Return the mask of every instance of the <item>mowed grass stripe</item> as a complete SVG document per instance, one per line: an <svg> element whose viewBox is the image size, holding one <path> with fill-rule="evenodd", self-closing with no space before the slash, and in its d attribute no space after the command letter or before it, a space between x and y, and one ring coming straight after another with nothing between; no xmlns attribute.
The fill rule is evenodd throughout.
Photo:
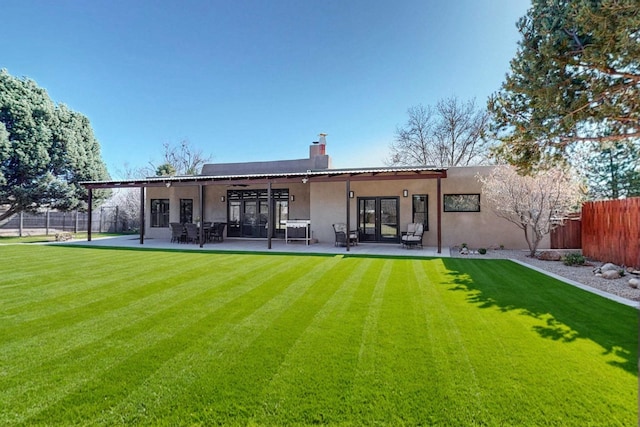
<svg viewBox="0 0 640 427"><path fill-rule="evenodd" d="M145 337L145 341L137 340L140 344L136 352L114 366L110 366L103 372L96 372L97 376L93 377L78 389L33 417L27 419L27 423L37 423L49 420L56 414L66 417L74 417L75 413L68 414L68 408L73 408L79 416L98 416L105 401L117 406L131 391L147 382L149 377L166 363L184 353L194 354L199 340L208 337L207 342L221 341L220 351L230 351L230 345L225 339L235 328L248 325L258 331L267 324L266 317L277 314L275 306L288 303L292 297L288 291L290 283L282 279L293 274L286 269L273 275L264 274L264 283L238 298L233 299L214 312L191 310L189 305L181 304L182 310L176 314L175 318L163 320L166 336L160 335L161 339L156 342ZM240 334L242 346L250 342L248 334ZM313 276L319 272L311 268L308 274ZM180 324L176 326L173 321L184 318ZM319 270L323 267L313 267ZM301 281L305 281L304 275Z"/></svg>
<svg viewBox="0 0 640 427"><path fill-rule="evenodd" d="M432 261L399 260L392 263L392 269L383 292L376 337L376 345L370 347L376 370L362 389L369 390L368 401L373 403L369 413L363 415L367 423L400 424L412 424L428 422L433 412L434 401L439 399L433 359L431 356L432 346L425 323L418 291L420 280L416 277L415 264Z"/></svg>
<svg viewBox="0 0 640 427"><path fill-rule="evenodd" d="M278 370L270 380L261 397L261 405L251 422L259 424L269 423L286 424L287 420L295 419L305 424L344 422L348 418L350 405L346 391L350 389L357 371L358 357L363 325L368 312L367 307L374 288L369 284L377 279L379 270L371 266L380 264L366 259L346 258L341 261L339 275L332 277L322 286L338 286L335 291L314 314L311 322L287 353Z"/></svg>

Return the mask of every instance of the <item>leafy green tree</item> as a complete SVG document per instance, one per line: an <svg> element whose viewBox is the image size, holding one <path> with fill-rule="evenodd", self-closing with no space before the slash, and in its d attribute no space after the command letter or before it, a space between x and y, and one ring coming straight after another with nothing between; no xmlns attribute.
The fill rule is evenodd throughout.
<svg viewBox="0 0 640 427"><path fill-rule="evenodd" d="M6 209L0 216L0 221L20 211L34 211L41 207L46 207L64 210L86 208L87 190L79 185L80 181L110 179L100 155L99 143L95 138L88 119L62 105L58 106L51 100L46 92L30 79L13 77L5 70L0 70L0 164L0 202ZM107 191L95 191L95 199L98 203L109 195Z"/></svg>
<svg viewBox="0 0 640 427"><path fill-rule="evenodd" d="M589 197L593 199L616 199L624 197L633 197L640 196L640 143L637 139L629 141L619 141L611 143L604 147L598 144L592 144L587 147L586 152L572 152L571 161L573 166L584 179L588 189Z"/></svg>
<svg viewBox="0 0 640 427"><path fill-rule="evenodd" d="M175 176L176 174L176 169L172 164L168 163L165 163L161 165L156 169L156 176Z"/></svg>
<svg viewBox="0 0 640 427"><path fill-rule="evenodd" d="M640 7L637 0L533 0L531 9L518 21L517 26L522 36L517 54L511 62L511 69L500 91L490 98L488 107L495 121L494 130L502 143L496 153L525 172L550 161L556 162L564 159L567 147L575 143L594 141L599 143L614 142L640 136Z"/></svg>

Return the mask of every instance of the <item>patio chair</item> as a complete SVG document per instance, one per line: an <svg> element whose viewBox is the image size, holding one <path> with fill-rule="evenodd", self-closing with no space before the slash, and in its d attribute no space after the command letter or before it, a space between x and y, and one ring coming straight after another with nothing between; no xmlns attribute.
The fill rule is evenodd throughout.
<svg viewBox="0 0 640 427"><path fill-rule="evenodd" d="M203 231L204 235L204 240L205 242L209 242L211 240L211 236L213 223L211 222L202 222Z"/></svg>
<svg viewBox="0 0 640 427"><path fill-rule="evenodd" d="M347 228L346 223L336 223L332 225L334 230L335 236L335 246L346 246L347 242L347 234L348 236L350 245L358 245L359 238L357 230L351 230L347 232Z"/></svg>
<svg viewBox="0 0 640 427"><path fill-rule="evenodd" d="M195 224L190 223L186 223L185 226L186 231L185 242L190 243L188 242L199 243L199 227Z"/></svg>
<svg viewBox="0 0 640 427"><path fill-rule="evenodd" d="M226 223L214 223L211 229L211 239L214 241L218 241L222 242L224 239L224 230L226 226Z"/></svg>
<svg viewBox="0 0 640 427"><path fill-rule="evenodd" d="M410 248L417 246L422 247L422 241L424 230L424 225L421 223L410 223L407 227L407 232L402 237L402 243L403 247Z"/></svg>
<svg viewBox="0 0 640 427"><path fill-rule="evenodd" d="M175 242L180 243L184 242L185 233L184 232L184 228L182 224L180 223L170 223L171 233L171 243Z"/></svg>

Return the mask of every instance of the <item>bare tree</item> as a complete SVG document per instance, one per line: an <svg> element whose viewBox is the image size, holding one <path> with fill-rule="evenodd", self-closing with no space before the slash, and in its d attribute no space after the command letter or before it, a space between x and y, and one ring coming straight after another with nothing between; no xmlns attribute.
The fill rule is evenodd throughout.
<svg viewBox="0 0 640 427"><path fill-rule="evenodd" d="M395 141L390 145L391 154L386 163L393 165L431 165L440 167L455 166L464 166L488 163L490 141L485 137L489 124L489 116L487 111L477 107L474 100L463 103L454 97L438 101L435 107L419 105L408 109L407 113L409 117L407 123L402 127L397 127Z"/></svg>
<svg viewBox="0 0 640 427"><path fill-rule="evenodd" d="M532 258L542 238L561 223L568 213L576 211L583 196L580 186L564 169L552 169L541 171L536 175L520 176L512 166L497 166L488 176L478 176L478 180L482 183L483 197L487 203L498 216L511 222L523 230Z"/></svg>
<svg viewBox="0 0 640 427"><path fill-rule="evenodd" d="M176 175L194 175L199 173L203 165L211 161L211 155L205 156L202 149L195 148L186 140L182 140L177 147L167 142L163 143L164 151L164 162L163 166L167 164L173 166ZM158 168L154 168L155 171L159 170Z"/></svg>
<svg viewBox="0 0 640 427"><path fill-rule="evenodd" d="M391 153L388 163L394 165L424 165L433 164L431 144L435 126L434 111L430 106L417 105L419 106L410 107L407 111L408 117L407 123L402 127L397 127L396 132L396 140L390 145Z"/></svg>
<svg viewBox="0 0 640 427"><path fill-rule="evenodd" d="M118 218L121 223L120 229L125 230L134 230L140 227L139 217L140 215L140 188L119 188L113 190L112 194L106 204L114 206L118 206L119 210ZM151 174L151 170L147 167L132 167L129 163L125 163L123 169L116 170L116 175L121 179L128 180L143 179Z"/></svg>

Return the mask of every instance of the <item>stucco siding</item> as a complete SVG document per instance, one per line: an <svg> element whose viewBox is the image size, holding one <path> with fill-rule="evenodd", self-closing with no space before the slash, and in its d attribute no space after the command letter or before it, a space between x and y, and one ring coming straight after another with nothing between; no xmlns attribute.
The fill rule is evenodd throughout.
<svg viewBox="0 0 640 427"><path fill-rule="evenodd" d="M323 243L334 242L333 222L346 222L346 205L347 199L350 207L350 229L358 228L358 197L396 197L399 202L399 232L405 231L408 223L412 222L412 195L428 195L428 228L425 232L423 241L426 246L437 246L437 220L438 214L437 179L401 179L403 180L352 181L349 188L354 194L354 198L348 199L346 182L299 182L273 183L272 189L288 188L290 197L289 204L289 219L310 219L312 237ZM523 231L511 223L499 217L494 213L481 193L481 186L476 175L490 173L492 166L481 167L456 167L447 169L447 178L441 178L441 197L450 194L480 194L480 212L441 212L442 236L442 247L449 247L467 243L471 248L503 246L512 249L527 249ZM170 222L180 222L180 199L193 199L193 217L212 222L227 222L228 187L222 184L204 186L205 201L204 216L200 211L199 185L146 188L145 212L146 238L170 238L170 228L151 227L150 199L168 198L170 202ZM549 248L550 240L548 236L541 242L540 248ZM266 185L251 185L241 189L266 189ZM403 197L403 190L407 190L409 196Z"/></svg>
<svg viewBox="0 0 640 427"><path fill-rule="evenodd" d="M457 167L449 168L447 172L447 178L442 180L442 194L471 194L480 194L480 212L442 212L442 234L443 246L455 246L466 242L471 248L486 247L492 247L502 245L511 249L526 249L527 245L523 231L515 225L497 216L481 193L482 187L477 178L478 174L486 175L491 172L493 166L479 166L475 167ZM540 248L548 248L550 243L548 235L541 243Z"/></svg>

